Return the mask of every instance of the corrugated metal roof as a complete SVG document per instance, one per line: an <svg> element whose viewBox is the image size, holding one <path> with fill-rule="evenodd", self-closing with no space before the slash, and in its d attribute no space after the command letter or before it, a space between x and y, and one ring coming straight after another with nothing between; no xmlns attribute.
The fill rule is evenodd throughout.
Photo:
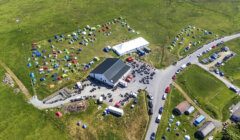
<svg viewBox="0 0 240 140"><path fill-rule="evenodd" d="M240 106L233 114L234 116L240 118Z"/></svg>
<svg viewBox="0 0 240 140"><path fill-rule="evenodd" d="M97 66L91 73L103 74L106 78L114 84L130 69L130 66L126 64L121 60L117 58L106 58L104 62Z"/></svg>
<svg viewBox="0 0 240 140"><path fill-rule="evenodd" d="M213 122L206 122L202 127L198 129L199 134L203 137L207 136L207 135L215 129L215 124L214 126Z"/></svg>

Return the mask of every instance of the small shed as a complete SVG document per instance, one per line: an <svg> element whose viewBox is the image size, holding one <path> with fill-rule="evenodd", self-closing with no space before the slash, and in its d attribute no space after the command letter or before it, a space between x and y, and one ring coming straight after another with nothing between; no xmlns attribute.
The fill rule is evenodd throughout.
<svg viewBox="0 0 240 140"><path fill-rule="evenodd" d="M182 102L176 106L173 110L173 113L177 115L181 115L190 108L190 104L186 101L184 101Z"/></svg>
<svg viewBox="0 0 240 140"><path fill-rule="evenodd" d="M215 129L215 124L214 126L213 122L209 122L211 121L207 122L203 125L203 126L198 129L197 134L199 137L204 138Z"/></svg>
<svg viewBox="0 0 240 140"><path fill-rule="evenodd" d="M195 108L192 106L184 113L187 115L188 115L194 112Z"/></svg>

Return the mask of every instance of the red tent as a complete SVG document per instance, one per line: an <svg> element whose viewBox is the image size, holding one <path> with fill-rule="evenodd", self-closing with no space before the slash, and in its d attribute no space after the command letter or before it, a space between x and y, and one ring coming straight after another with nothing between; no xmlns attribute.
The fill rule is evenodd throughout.
<svg viewBox="0 0 240 140"><path fill-rule="evenodd" d="M171 90L169 85L165 90L165 93L170 93Z"/></svg>
<svg viewBox="0 0 240 140"><path fill-rule="evenodd" d="M62 113L58 111L58 112L55 113L56 116L60 118L61 116L62 118Z"/></svg>

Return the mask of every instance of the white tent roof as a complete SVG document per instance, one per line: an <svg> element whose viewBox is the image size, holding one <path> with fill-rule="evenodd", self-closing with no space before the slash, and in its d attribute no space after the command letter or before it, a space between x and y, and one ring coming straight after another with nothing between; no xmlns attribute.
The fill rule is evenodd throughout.
<svg viewBox="0 0 240 140"><path fill-rule="evenodd" d="M138 38L132 40L116 45L112 47L118 55L121 55L119 56L126 54L126 53L141 47L149 45L149 42L143 38L142 37L138 37Z"/></svg>

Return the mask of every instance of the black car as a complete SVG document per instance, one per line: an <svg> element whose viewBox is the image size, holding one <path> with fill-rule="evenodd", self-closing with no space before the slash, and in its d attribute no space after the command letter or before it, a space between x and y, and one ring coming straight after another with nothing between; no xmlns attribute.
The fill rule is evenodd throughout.
<svg viewBox="0 0 240 140"><path fill-rule="evenodd" d="M151 108L150 107L148 111L149 115L152 115L153 113L153 109Z"/></svg>
<svg viewBox="0 0 240 140"><path fill-rule="evenodd" d="M155 132L154 131L151 135L150 139L153 140L155 140L156 136Z"/></svg>
<svg viewBox="0 0 240 140"><path fill-rule="evenodd" d="M159 110L159 114L162 114L163 110L163 107L160 107Z"/></svg>
<svg viewBox="0 0 240 140"><path fill-rule="evenodd" d="M149 108L152 108L153 106L153 104L151 100L148 101Z"/></svg>

